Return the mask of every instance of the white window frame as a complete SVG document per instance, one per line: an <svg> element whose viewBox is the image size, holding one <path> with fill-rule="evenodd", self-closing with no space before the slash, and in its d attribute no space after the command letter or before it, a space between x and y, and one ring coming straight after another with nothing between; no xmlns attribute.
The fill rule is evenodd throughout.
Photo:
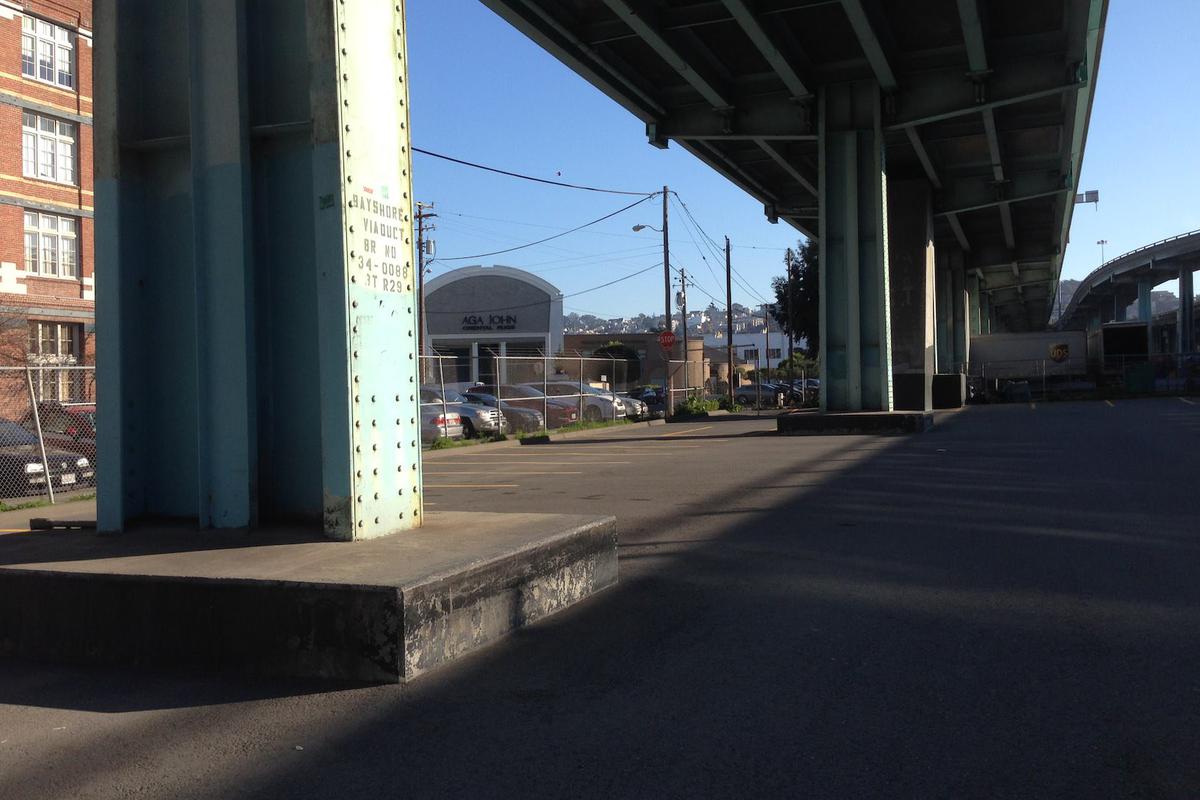
<svg viewBox="0 0 1200 800"><path fill-rule="evenodd" d="M24 269L27 274L41 277L80 281L79 235L81 222L78 218L24 209ZM53 252L53 269L49 256Z"/></svg>
<svg viewBox="0 0 1200 800"><path fill-rule="evenodd" d="M80 364L84 336L83 325L79 323L29 320L29 344L28 363L35 367L68 367ZM72 402L82 396L80 371L67 369L37 369L32 372L35 394L39 401L52 400L62 402Z"/></svg>
<svg viewBox="0 0 1200 800"><path fill-rule="evenodd" d="M75 90L77 85L76 70L77 35L74 31L51 22L25 14L22 18L21 48L22 52L21 69L23 77L66 90Z"/></svg>
<svg viewBox="0 0 1200 800"><path fill-rule="evenodd" d="M79 178L77 149L78 127L76 123L25 110L22 113L22 156L24 176L77 187Z"/></svg>

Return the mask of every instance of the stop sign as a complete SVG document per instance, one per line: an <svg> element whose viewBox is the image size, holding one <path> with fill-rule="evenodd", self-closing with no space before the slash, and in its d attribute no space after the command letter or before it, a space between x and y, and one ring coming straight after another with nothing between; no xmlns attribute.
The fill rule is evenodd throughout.
<svg viewBox="0 0 1200 800"><path fill-rule="evenodd" d="M676 341L676 335L670 330L659 333L658 340L660 344L664 349L669 350L673 347Z"/></svg>

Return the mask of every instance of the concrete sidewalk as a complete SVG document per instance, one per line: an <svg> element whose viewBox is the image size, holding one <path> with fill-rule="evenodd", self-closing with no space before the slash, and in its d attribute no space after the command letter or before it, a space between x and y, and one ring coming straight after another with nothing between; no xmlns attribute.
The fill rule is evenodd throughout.
<svg viewBox="0 0 1200 800"><path fill-rule="evenodd" d="M28 532L29 522L32 518L44 518L54 520L94 520L96 516L96 502L94 497L86 500L64 499L54 504L10 511L0 512L0 535L12 533ZM95 490L90 490L84 494L90 494Z"/></svg>

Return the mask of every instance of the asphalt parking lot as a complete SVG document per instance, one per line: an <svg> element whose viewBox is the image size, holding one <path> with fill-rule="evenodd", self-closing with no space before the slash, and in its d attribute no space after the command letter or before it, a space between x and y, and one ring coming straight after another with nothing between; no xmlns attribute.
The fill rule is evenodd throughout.
<svg viewBox="0 0 1200 800"><path fill-rule="evenodd" d="M620 585L409 686L351 687L0 663L0 797L507 797L530 794L587 797L790 797L1187 798L1200 794L1200 545L1200 404L1166 397L1158 400L980 407L944 416L930 434L903 438L770 436L770 421L724 421L613 430L557 444L466 448L429 453L425 461L428 513L458 509L616 514L622 535Z"/></svg>

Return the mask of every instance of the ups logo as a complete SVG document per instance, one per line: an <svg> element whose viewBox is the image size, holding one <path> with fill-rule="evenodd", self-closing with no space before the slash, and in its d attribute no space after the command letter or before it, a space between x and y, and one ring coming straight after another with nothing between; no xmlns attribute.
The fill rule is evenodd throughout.
<svg viewBox="0 0 1200 800"><path fill-rule="evenodd" d="M1069 358L1070 352L1069 344L1064 343L1060 343L1049 346L1049 356L1051 360L1057 363L1065 362Z"/></svg>

